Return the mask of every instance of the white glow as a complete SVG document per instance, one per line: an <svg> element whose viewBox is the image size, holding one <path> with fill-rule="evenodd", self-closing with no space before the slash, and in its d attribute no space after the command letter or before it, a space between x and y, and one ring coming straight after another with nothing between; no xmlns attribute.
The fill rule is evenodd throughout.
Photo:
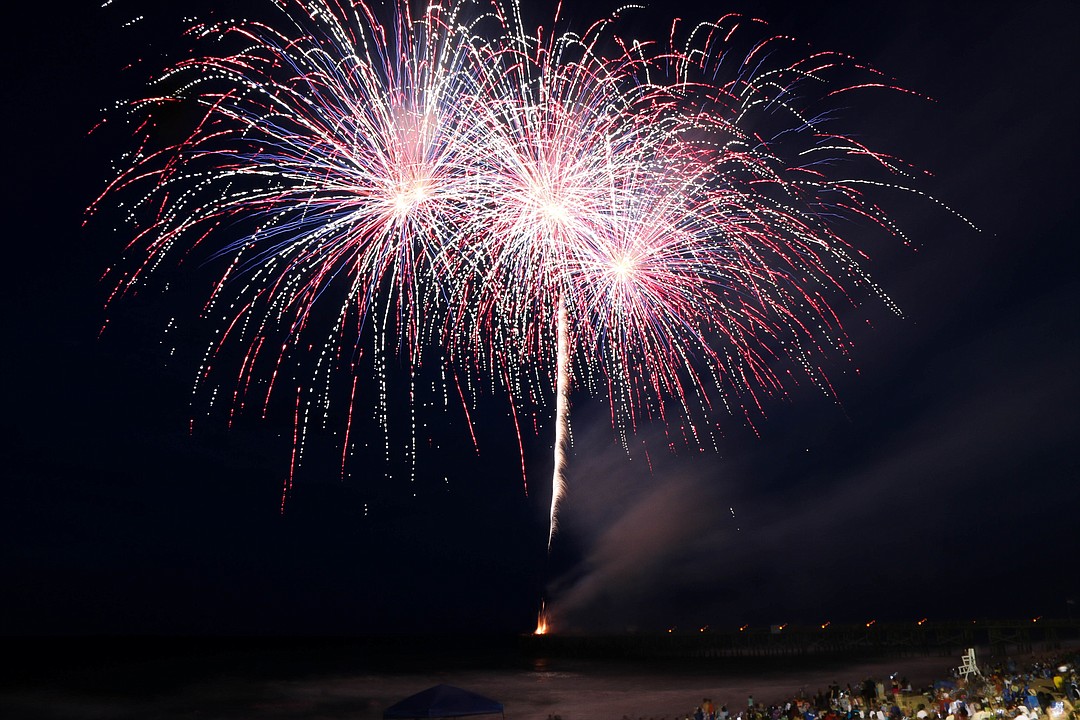
<svg viewBox="0 0 1080 720"><path fill-rule="evenodd" d="M624 279L628 277L634 272L635 264L632 258L628 257L622 257L614 260L612 264L612 271L615 276L620 279Z"/></svg>
<svg viewBox="0 0 1080 720"><path fill-rule="evenodd" d="M393 205L398 216L406 215L427 200L430 196L430 191L425 179L416 179L409 183L401 185L392 196Z"/></svg>
<svg viewBox="0 0 1080 720"><path fill-rule="evenodd" d="M564 205L558 202L553 201L543 203L541 207L544 217L549 220L555 222L566 222L570 216L569 212Z"/></svg>

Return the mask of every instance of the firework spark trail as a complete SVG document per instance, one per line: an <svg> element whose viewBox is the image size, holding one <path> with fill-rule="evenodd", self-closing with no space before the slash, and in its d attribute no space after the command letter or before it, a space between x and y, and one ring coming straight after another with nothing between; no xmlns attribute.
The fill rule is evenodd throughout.
<svg viewBox="0 0 1080 720"><path fill-rule="evenodd" d="M558 307L557 329L557 367L556 416L554 462L549 528L548 549L550 554L557 526L558 509L566 490L565 472L566 462L566 452L569 430L569 360L570 353L567 316L565 305L561 300Z"/></svg>
<svg viewBox="0 0 1080 720"><path fill-rule="evenodd" d="M266 417L277 386L299 388L288 404L297 445L340 398L346 406L342 475L354 432L360 359L370 336L381 427L388 433L387 356L397 354L409 364L410 393L427 347L440 349L476 446L471 405L485 387L507 393L525 470L519 416L554 399L555 443L549 550L565 483L571 388L606 398L621 444L646 421L673 427L668 444L713 445L717 408L753 422L764 414L764 400L805 379L832 396L820 359L851 349L833 305L875 295L896 308L860 267L862 253L848 241L847 228L869 226L905 241L903 233L866 192L905 186L916 174L908 165L844 134L830 99L857 90L900 89L876 72L836 53L809 52L788 38L762 37L760 21L729 16L682 31L675 22L666 44L621 39L611 16L575 34L556 12L548 29L529 30L514 0L432 4L415 20L403 1L385 26L363 2L280 0L280 26L248 20L197 25L191 32L221 50L181 61L159 78L153 96L135 102L137 152L88 212L120 195L135 230L127 252L137 262L112 271L109 305L147 285L172 259L183 263L198 248L223 269L200 315L218 326L198 368L195 391L219 398L216 376L229 347L240 348L239 374L222 390L232 421L252 399ZM179 142L159 139L155 120L189 125ZM305 454L294 446L287 488ZM330 307L333 321L321 326L316 308ZM415 464L415 436L406 445Z"/></svg>

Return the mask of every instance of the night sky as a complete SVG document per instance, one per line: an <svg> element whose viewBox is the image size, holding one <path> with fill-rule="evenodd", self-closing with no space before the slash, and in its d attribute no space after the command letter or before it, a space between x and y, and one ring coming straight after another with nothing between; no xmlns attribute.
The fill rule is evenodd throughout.
<svg viewBox="0 0 1080 720"><path fill-rule="evenodd" d="M872 302L841 310L856 351L828 367L841 404L805 387L768 403L756 435L737 417L721 417L720 452L652 452L653 471L618 448L602 401L575 393L569 495L552 556L546 550L552 428L523 436L528 495L505 398L487 395L475 411L476 451L459 407L419 409L424 437L414 472L400 450L407 392L391 381L393 461L386 465L373 423L370 452L353 461L351 478L340 479L333 443L315 441L283 515L278 508L291 445L291 417L246 418L231 429L191 400L190 385L201 344L169 357L162 330L173 316L188 328L191 308L173 296L141 298L106 315L101 274L119 258L126 238L105 222L83 223L83 211L111 177L117 133L87 134L114 100L138 93L140 78L180 44L155 8L121 1L69 11L20 2L6 37L6 408L2 428L8 450L0 512L0 634L348 634L444 631L530 632L542 597L547 595L559 629L587 632L877 620L1064 617L1080 598L1080 465L1077 208L1077 81L1080 9L1074 2L795 2L661 3L641 16L642 34L653 35L674 14L705 21L727 10L750 13L818 48L847 51L935 101L899 96L858 111L868 141L934 173L918 187L974 221L978 233L935 204L902 197L882 198L914 245L877 237L867 244L869 273L904 310L902 319ZM644 425L638 438L660 449L662 428ZM212 269L178 294L199 298ZM582 24L605 8L580 6ZM120 26L141 13L135 32Z"/></svg>

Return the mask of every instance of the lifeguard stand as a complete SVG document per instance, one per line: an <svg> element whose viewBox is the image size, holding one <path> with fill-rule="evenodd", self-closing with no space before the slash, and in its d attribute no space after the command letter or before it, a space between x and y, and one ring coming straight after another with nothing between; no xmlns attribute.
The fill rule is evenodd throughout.
<svg viewBox="0 0 1080 720"><path fill-rule="evenodd" d="M966 681L971 674L981 676L981 672L977 666L976 661L976 653L975 648L968 648L967 653L962 656L962 664L958 669L958 674L962 675Z"/></svg>

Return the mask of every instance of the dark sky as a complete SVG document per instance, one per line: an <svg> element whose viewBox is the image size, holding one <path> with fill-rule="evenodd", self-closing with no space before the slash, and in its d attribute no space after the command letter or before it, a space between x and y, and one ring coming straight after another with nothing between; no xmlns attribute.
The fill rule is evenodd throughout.
<svg viewBox="0 0 1080 720"><path fill-rule="evenodd" d="M138 57L152 68L177 41L155 10L118 0L114 7L63 11L21 3L6 42L7 210L7 466L0 512L1 633L343 634L447 629L519 632L531 630L541 595L548 595L559 627L585 631L888 619L1063 616L1080 596L1075 560L1080 551L1078 380L1080 299L1076 223L1078 7L1066 0L1004 5L979 2L828 3L754 2L653 8L640 22L653 35L652 16L709 19L723 10L749 12L819 48L847 51L935 101L910 98L875 110L866 137L934 174L919 187L973 220L978 233L930 202L895 201L896 215L914 246L875 241L867 269L905 311L902 319L877 310L853 309L845 319L857 349L830 368L842 405L807 391L768 405L758 438L735 418L727 418L720 452L653 453L653 471L615 445L602 403L575 395L571 491L553 556L545 553L551 430L523 437L530 494L523 490L516 438L507 428L505 399L487 396L477 412L478 455L458 409L420 412L434 446L420 449L414 477L398 451L388 467L375 452L355 463L351 479L338 478L333 448L316 443L283 516L278 510L292 427L281 418L242 422L231 430L211 417L188 434L193 366L167 356L161 333L170 318L187 311L170 299L145 299L120 308L99 340L105 290L98 277L118 258L125 238L100 221L82 228L83 210L109 179L118 147L88 131L113 100L137 92L138 72L121 70ZM137 32L121 30L124 19L146 14ZM641 439L660 445L658 427L644 427ZM601 10L580 8L583 21Z"/></svg>

